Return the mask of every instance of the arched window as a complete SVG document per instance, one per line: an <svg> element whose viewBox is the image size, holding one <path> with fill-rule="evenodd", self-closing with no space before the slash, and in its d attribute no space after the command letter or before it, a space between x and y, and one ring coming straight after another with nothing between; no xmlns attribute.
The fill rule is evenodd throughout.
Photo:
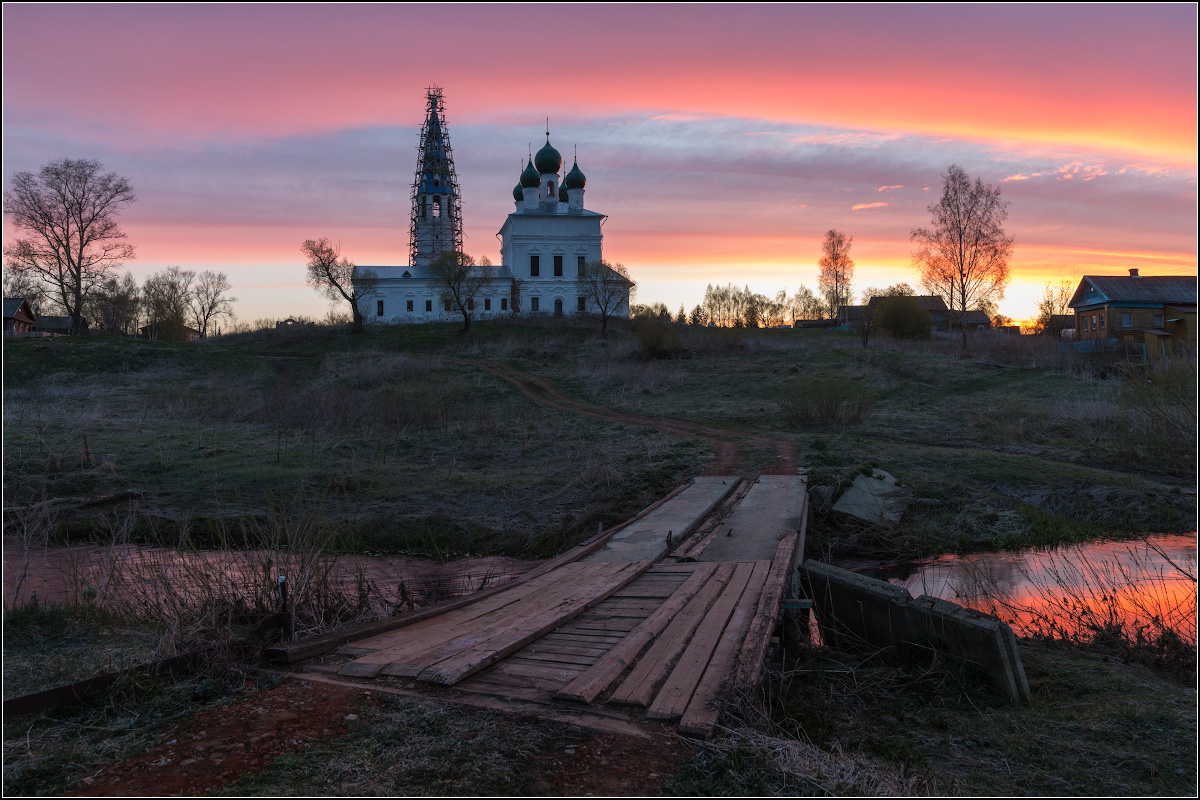
<svg viewBox="0 0 1200 800"><path fill-rule="evenodd" d="M555 193L555 187L553 181L547 181L547 197L551 199L557 199L557 195Z"/></svg>
<svg viewBox="0 0 1200 800"><path fill-rule="evenodd" d="M435 196L433 200L433 217L438 219L441 215L441 198L436 196Z"/></svg>
<svg viewBox="0 0 1200 800"><path fill-rule="evenodd" d="M563 303L561 298L559 298L554 300L554 317L563 317Z"/></svg>

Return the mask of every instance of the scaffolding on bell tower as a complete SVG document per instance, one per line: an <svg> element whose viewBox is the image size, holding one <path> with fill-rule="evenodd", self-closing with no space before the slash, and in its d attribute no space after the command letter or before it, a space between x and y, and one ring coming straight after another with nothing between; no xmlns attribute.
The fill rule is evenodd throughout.
<svg viewBox="0 0 1200 800"><path fill-rule="evenodd" d="M426 266L442 253L450 250L463 251L463 234L461 214L461 201L444 114L442 88L434 86L427 88L426 119L421 131L417 166L411 193L412 204L409 264Z"/></svg>

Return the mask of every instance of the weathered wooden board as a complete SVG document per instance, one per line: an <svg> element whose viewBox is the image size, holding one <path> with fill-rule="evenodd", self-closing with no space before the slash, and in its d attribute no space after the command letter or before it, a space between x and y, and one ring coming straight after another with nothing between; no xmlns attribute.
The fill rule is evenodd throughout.
<svg viewBox="0 0 1200 800"><path fill-rule="evenodd" d="M760 595L755 614L744 642L730 685L732 691L747 691L757 684L769 643L777 622L794 552L799 542L799 534L794 534L780 542L764 587Z"/></svg>
<svg viewBox="0 0 1200 800"><path fill-rule="evenodd" d="M676 615L671 619L666 628L613 693L609 703L647 706L653 697L655 685L664 678L712 604L722 592L734 573L735 567L731 564L722 564Z"/></svg>
<svg viewBox="0 0 1200 800"><path fill-rule="evenodd" d="M695 631L686 648L655 697L647 712L647 718L658 720L677 720L686 708L709 663L729 620L751 580L762 564L762 577L765 578L766 562L739 562L733 576L721 595L713 604Z"/></svg>
<svg viewBox="0 0 1200 800"><path fill-rule="evenodd" d="M541 614L521 620L508 629L439 661L433 663L420 674L419 679L430 682L451 685L504 657L582 613L643 573L652 565L647 561L633 564L621 564L618 571L611 575L598 572L597 577L582 582L579 590ZM604 566L601 561L596 567Z"/></svg>
<svg viewBox="0 0 1200 800"><path fill-rule="evenodd" d="M611 685L639 655L644 647L656 638L683 607L704 585L716 570L716 564L702 564L689 571L690 576L677 592L663 604L634 631L600 658L592 667L557 694L555 698L586 703L591 703Z"/></svg>
<svg viewBox="0 0 1200 800"><path fill-rule="evenodd" d="M760 562L730 618L695 690L682 715L679 728L680 732L688 736L708 737L717 722L716 700L731 676L771 569L771 562Z"/></svg>

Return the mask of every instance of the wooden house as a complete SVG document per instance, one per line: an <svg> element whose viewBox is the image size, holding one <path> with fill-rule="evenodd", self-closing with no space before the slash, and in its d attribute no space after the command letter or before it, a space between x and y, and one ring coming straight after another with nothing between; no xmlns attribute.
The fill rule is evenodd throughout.
<svg viewBox="0 0 1200 800"><path fill-rule="evenodd" d="M1154 359L1164 354L1196 348L1197 276L1140 276L1137 268L1129 270L1129 276L1084 276L1069 305L1075 312L1077 341L1114 340L1124 346L1127 355Z"/></svg>
<svg viewBox="0 0 1200 800"><path fill-rule="evenodd" d="M20 335L32 332L37 322L37 318L32 311L27 301L23 298L6 298L4 300L4 335Z"/></svg>

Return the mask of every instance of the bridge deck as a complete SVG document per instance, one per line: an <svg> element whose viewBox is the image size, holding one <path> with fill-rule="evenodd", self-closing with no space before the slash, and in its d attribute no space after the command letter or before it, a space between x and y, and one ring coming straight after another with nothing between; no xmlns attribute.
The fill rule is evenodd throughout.
<svg viewBox="0 0 1200 800"><path fill-rule="evenodd" d="M352 678L395 678L546 705L583 705L637 719L679 724L681 732L706 736L716 722L716 701L721 693L751 687L757 681L792 566L803 548L804 482L797 476L772 476L769 485L730 495L737 479L698 482L640 519L618 548L601 547L599 560L581 557L483 598L398 628L355 640L340 650L352 659L339 668L340 675ZM732 513L737 518L739 549L730 540L705 550L723 557L694 561L615 560L615 552L646 554L641 542L666 541L667 530L657 531L656 519L702 537L701 521L715 533ZM694 541L672 541L676 554L692 551ZM746 509L737 506L745 497L754 500Z"/></svg>

